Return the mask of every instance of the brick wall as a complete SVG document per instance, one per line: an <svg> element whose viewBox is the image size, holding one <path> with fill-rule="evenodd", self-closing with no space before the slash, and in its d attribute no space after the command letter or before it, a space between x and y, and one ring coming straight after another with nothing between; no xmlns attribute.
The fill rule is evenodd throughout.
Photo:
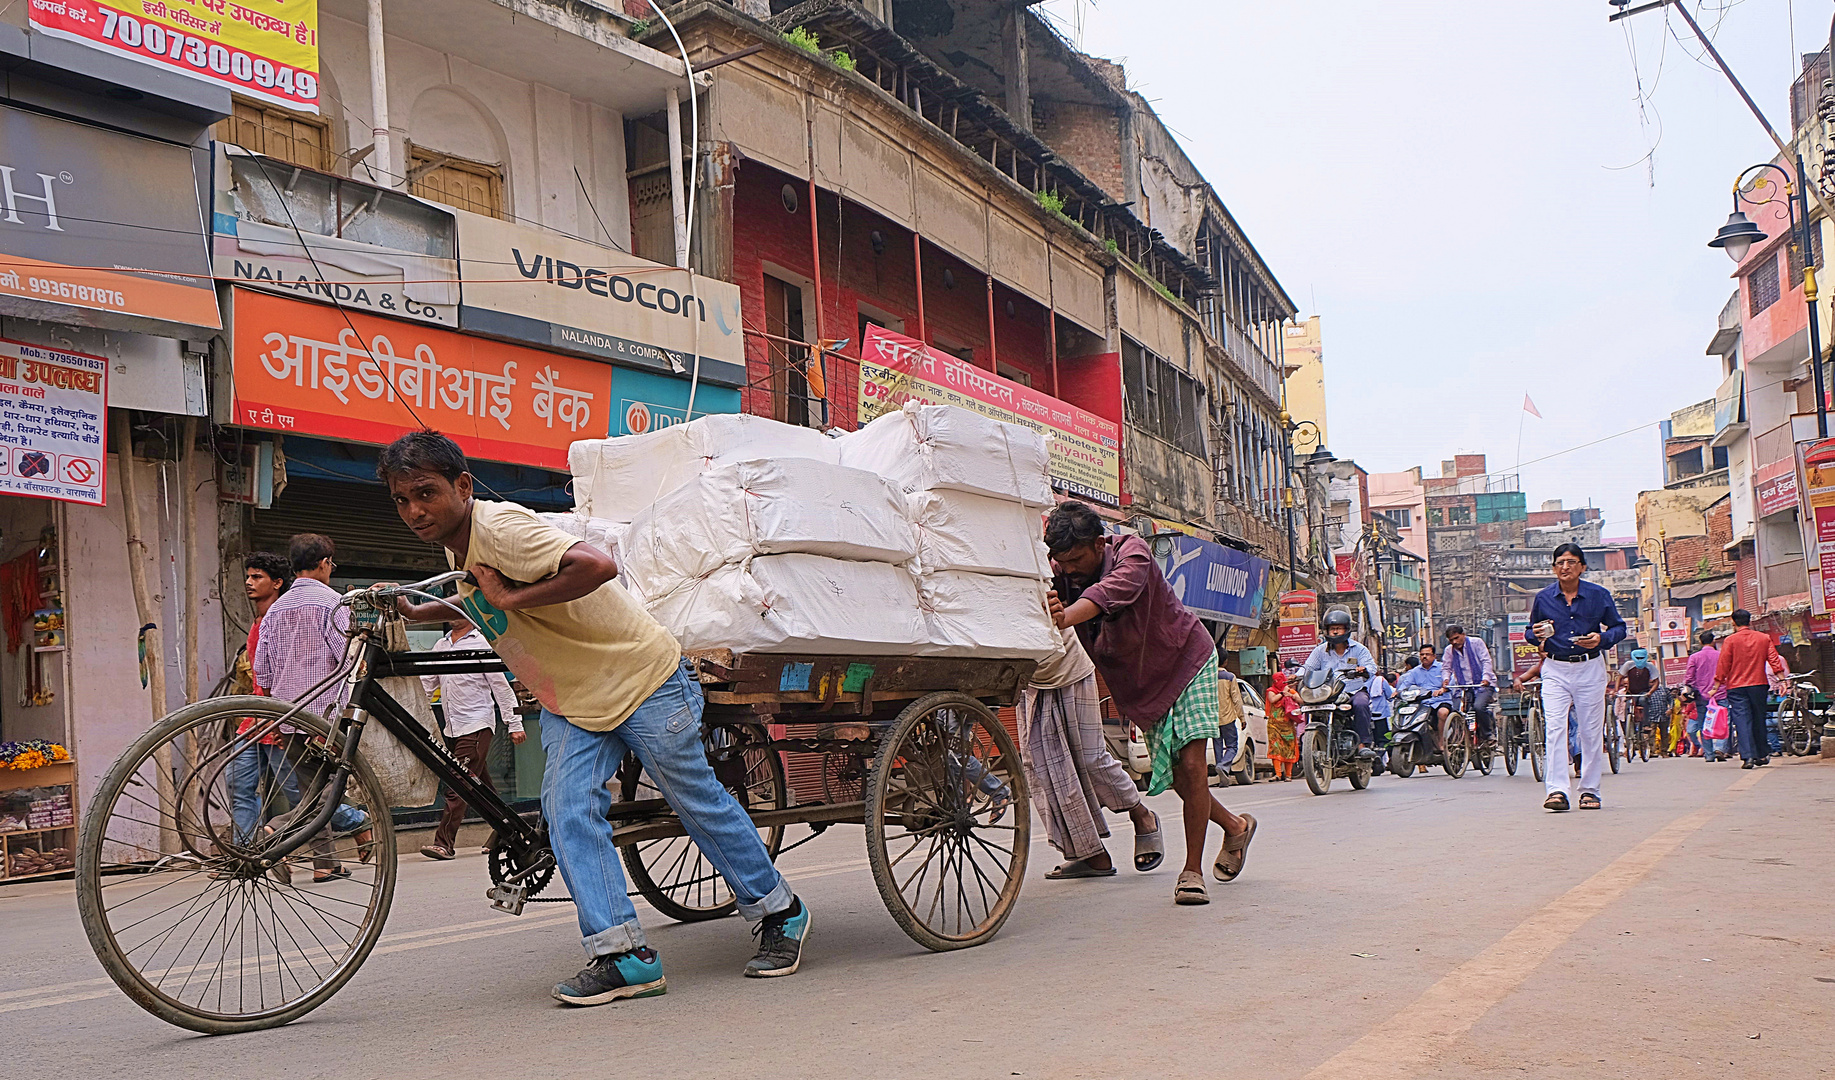
<svg viewBox="0 0 1835 1080"><path fill-rule="evenodd" d="M1486 456L1482 454L1456 454L1454 460L1454 476L1462 477L1485 474L1486 470Z"/></svg>
<svg viewBox="0 0 1835 1080"><path fill-rule="evenodd" d="M1062 157L1096 183L1116 202L1125 201L1120 139L1121 130L1119 117L1113 110L1094 105L1037 99L1033 103L1033 132Z"/></svg>
<svg viewBox="0 0 1835 1080"><path fill-rule="evenodd" d="M1702 580L1736 573L1739 565L1723 550L1732 539L1730 515L1731 500L1723 499L1710 506L1703 515L1708 532L1705 536L1683 537L1667 540L1665 551L1669 577L1673 583Z"/></svg>

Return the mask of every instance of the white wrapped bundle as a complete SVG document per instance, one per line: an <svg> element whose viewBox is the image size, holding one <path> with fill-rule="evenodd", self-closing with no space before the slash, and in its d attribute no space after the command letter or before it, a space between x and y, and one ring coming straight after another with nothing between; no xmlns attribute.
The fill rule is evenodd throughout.
<svg viewBox="0 0 1835 1080"><path fill-rule="evenodd" d="M573 474L576 511L591 517L626 523L651 504L709 468L745 460L780 458L811 458L833 464L838 461L837 442L814 430L751 415L713 415L639 435L575 441L569 449L569 466Z"/></svg>
<svg viewBox="0 0 1835 1080"><path fill-rule="evenodd" d="M887 413L857 431L839 438L841 464L885 476L907 492L937 489L961 491L1038 506L1051 505L1048 443L1044 436L1028 428L999 421L953 406L910 403L897 412Z"/></svg>
<svg viewBox="0 0 1835 1080"><path fill-rule="evenodd" d="M845 655L913 655L924 645L927 631L913 576L903 568L882 562L852 562L806 554L758 556L747 564L730 564L648 602L647 609L673 633L686 651L729 649L735 652L808 652Z"/></svg>
<svg viewBox="0 0 1835 1080"><path fill-rule="evenodd" d="M838 559L898 564L908 562L916 553L916 531L907 514L904 497L889 481L869 473L809 459L788 458L724 465L702 473L639 514L624 533L619 552L621 570L642 585L646 595L662 596L689 580L701 578L726 565L760 555L803 553Z"/></svg>
<svg viewBox="0 0 1835 1080"><path fill-rule="evenodd" d="M1050 575L1049 557L1041 538L1042 528L1040 510L1022 504L958 491L917 491L906 496L908 508L917 530L917 563L923 572L956 571L1007 576L1038 577Z"/></svg>
<svg viewBox="0 0 1835 1080"><path fill-rule="evenodd" d="M543 512L537 514L538 518L560 530L585 542L618 559L621 539L628 528L627 524L589 517L576 512Z"/></svg>
<svg viewBox="0 0 1835 1080"><path fill-rule="evenodd" d="M1054 654L1061 644L1061 637L1044 607L1047 585L1041 579L952 572L927 573L918 578L919 600L927 626L927 639L922 655L1007 657L1042 660Z"/></svg>

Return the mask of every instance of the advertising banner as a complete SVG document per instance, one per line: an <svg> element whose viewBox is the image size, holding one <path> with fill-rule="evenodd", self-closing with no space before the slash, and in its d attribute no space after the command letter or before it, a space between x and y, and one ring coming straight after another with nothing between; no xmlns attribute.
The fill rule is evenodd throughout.
<svg viewBox="0 0 1835 1080"><path fill-rule="evenodd" d="M611 435L642 434L684 422L686 418L688 384L686 380L624 368L613 368L611 387L612 398ZM740 411L740 391L733 388L703 385L696 390L695 411L697 417L717 413L736 413Z"/></svg>
<svg viewBox="0 0 1835 1080"><path fill-rule="evenodd" d="M612 369L609 365L459 334L420 324L385 319L243 289L233 290L233 424L380 444L425 424L450 435L470 454L486 459L566 471L568 446L577 439L607 435Z"/></svg>
<svg viewBox="0 0 1835 1080"><path fill-rule="evenodd" d="M1529 621L1529 612L1511 612L1507 614L1508 640L1514 643L1527 641L1527 629Z"/></svg>
<svg viewBox="0 0 1835 1080"><path fill-rule="evenodd" d="M131 0L109 5L91 0L29 0L30 24L39 31L231 90L235 93L301 112L319 113L317 0Z"/></svg>
<svg viewBox="0 0 1835 1080"><path fill-rule="evenodd" d="M1281 595L1279 599L1280 624L1278 631L1278 658L1283 665L1290 662L1297 664L1305 661L1319 641L1317 594L1311 590L1294 590Z"/></svg>
<svg viewBox="0 0 1835 1080"><path fill-rule="evenodd" d="M1704 621L1731 617L1734 607L1733 590L1729 589L1724 591L1702 596L1702 617Z"/></svg>
<svg viewBox="0 0 1835 1080"><path fill-rule="evenodd" d="M1765 517L1796 506L1797 500L1797 486L1796 463L1792 458L1788 458L1759 467L1753 474L1758 516Z"/></svg>
<svg viewBox="0 0 1835 1080"><path fill-rule="evenodd" d="M1357 592L1361 590L1361 577L1359 573L1356 556L1352 554L1339 554L1334 556L1335 591L1342 593Z"/></svg>
<svg viewBox="0 0 1835 1080"><path fill-rule="evenodd" d="M1266 561L1232 548L1186 535L1155 537L1156 562L1181 603L1195 615L1240 627L1259 627L1269 565ZM1168 550L1163 556L1156 553L1163 547Z"/></svg>
<svg viewBox="0 0 1835 1080"><path fill-rule="evenodd" d="M736 387L745 386L745 348L738 287L557 233L455 209L462 286L460 324L463 329L675 375L689 375L698 351L701 382Z"/></svg>
<svg viewBox="0 0 1835 1080"><path fill-rule="evenodd" d="M1661 674L1664 685L1673 688L1679 688L1686 680L1686 674L1689 658L1686 654L1679 656L1663 656L1661 663Z"/></svg>
<svg viewBox="0 0 1835 1080"><path fill-rule="evenodd" d="M98 505L106 502L106 465L105 438L108 362L102 358L0 339L0 493Z"/></svg>
<svg viewBox="0 0 1835 1080"><path fill-rule="evenodd" d="M196 176L209 165L204 152L167 144L0 105L0 269L0 314L118 328L170 332L170 324L213 329L221 326L207 253Z"/></svg>
<svg viewBox="0 0 1835 1080"><path fill-rule="evenodd" d="M1829 615L1835 595L1835 439L1798 444L1798 453L1803 469L1803 481L1799 488L1799 504L1806 544L1805 552L1815 554L1810 573L1812 614Z"/></svg>
<svg viewBox="0 0 1835 1080"><path fill-rule="evenodd" d="M1537 644L1512 640L1511 645L1513 674L1520 676L1527 672L1541 657L1541 650Z"/></svg>
<svg viewBox="0 0 1835 1080"><path fill-rule="evenodd" d="M1666 644L1687 643L1690 631L1690 621L1685 607L1661 607L1657 613L1657 640L1659 645Z"/></svg>
<svg viewBox="0 0 1835 1080"><path fill-rule="evenodd" d="M453 217L418 199L352 180L300 173L280 160L253 155L218 142L213 205L212 263L217 278L258 289L457 329L460 284ZM295 203L304 226L300 231L260 220L283 189ZM341 236L324 235L312 229L335 227L342 207L363 207L357 224ZM383 241L414 242L416 250L402 250ZM310 206L335 211L323 216L313 213Z"/></svg>
<svg viewBox="0 0 1835 1080"><path fill-rule="evenodd" d="M870 325L863 342L860 369L859 423L863 425L884 412L902 407L906 401L960 406L1006 422L1023 425L1050 436L1051 476L1053 486L1075 497L1111 507L1120 507L1120 425L1008 379L985 371L907 337Z"/></svg>

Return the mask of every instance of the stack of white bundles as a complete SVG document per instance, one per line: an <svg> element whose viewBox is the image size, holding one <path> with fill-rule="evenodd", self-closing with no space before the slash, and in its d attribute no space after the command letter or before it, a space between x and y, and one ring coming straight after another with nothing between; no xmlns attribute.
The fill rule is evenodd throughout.
<svg viewBox="0 0 1835 1080"><path fill-rule="evenodd" d="M586 516L617 522L629 522L652 503L710 468L739 461L778 458L809 458L834 464L838 461L837 443L815 430L748 415L713 415L639 435L575 441L569 450L569 465L574 477L575 510Z"/></svg>
<svg viewBox="0 0 1835 1080"><path fill-rule="evenodd" d="M888 481L870 473L808 458L783 458L722 465L698 475L642 511L623 533L619 553L621 570L648 598L661 598L724 567L756 556L798 553L862 562L904 564L916 555L916 530L907 514L904 496Z"/></svg>
<svg viewBox="0 0 1835 1080"><path fill-rule="evenodd" d="M1042 529L1041 511L1036 507L957 491L929 490L913 492L906 497L908 509L917 531L917 567L921 572L950 571L1037 578L1050 576L1048 553L1040 538Z"/></svg>
<svg viewBox="0 0 1835 1080"><path fill-rule="evenodd" d="M1061 637L1045 609L1047 584L1036 577L1017 577L943 571L919 575L919 602L925 613L927 641L922 651L925 655L1002 657L1042 660L1054 654L1061 644Z"/></svg>
<svg viewBox="0 0 1835 1080"><path fill-rule="evenodd" d="M873 472L897 483L904 491L937 490L961 491L1036 506L1051 506L1048 444L1044 436L1028 428L995 420L962 408L909 402L900 411L887 413L857 431L838 439L841 465Z"/></svg>
<svg viewBox="0 0 1835 1080"><path fill-rule="evenodd" d="M620 559L620 543L628 526L623 523L588 517L577 512L540 512L536 516L546 523L599 549L615 559Z"/></svg>
<svg viewBox="0 0 1835 1080"><path fill-rule="evenodd" d="M735 652L808 652L844 655L914 655L925 649L929 629L919 606L915 579L905 568L888 563L851 561L800 553L760 556L743 563L730 564L648 603L648 611L673 633L686 651L729 649Z"/></svg>

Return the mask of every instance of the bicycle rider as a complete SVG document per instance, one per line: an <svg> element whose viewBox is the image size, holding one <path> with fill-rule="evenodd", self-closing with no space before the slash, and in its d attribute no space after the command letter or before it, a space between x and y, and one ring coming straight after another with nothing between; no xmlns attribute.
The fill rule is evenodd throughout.
<svg viewBox="0 0 1835 1080"><path fill-rule="evenodd" d="M1444 632L1447 648L1441 659L1441 665L1445 670L1442 691L1457 686L1470 688L1459 691L1455 697L1466 699L1476 716L1479 746L1494 742L1494 726L1491 705L1496 695L1496 678L1491 656L1483 642L1467 636L1460 625L1447 625Z"/></svg>
<svg viewBox="0 0 1835 1080"><path fill-rule="evenodd" d="M1435 754L1445 755L1444 730L1451 713L1452 694L1444 688L1447 681L1445 665L1437 661L1435 646L1430 642L1420 646L1417 665L1406 670L1396 686L1397 692L1409 689L1420 689L1430 694L1420 703L1434 711L1436 722L1428 727Z"/></svg>
<svg viewBox="0 0 1835 1080"><path fill-rule="evenodd" d="M1614 677L1610 692L1615 692L1621 700L1621 708L1627 708L1626 715L1630 722L1630 731L1640 730L1644 719L1645 708L1653 682L1653 670L1649 663L1647 649L1637 648L1632 651L1631 658L1621 665Z"/></svg>

